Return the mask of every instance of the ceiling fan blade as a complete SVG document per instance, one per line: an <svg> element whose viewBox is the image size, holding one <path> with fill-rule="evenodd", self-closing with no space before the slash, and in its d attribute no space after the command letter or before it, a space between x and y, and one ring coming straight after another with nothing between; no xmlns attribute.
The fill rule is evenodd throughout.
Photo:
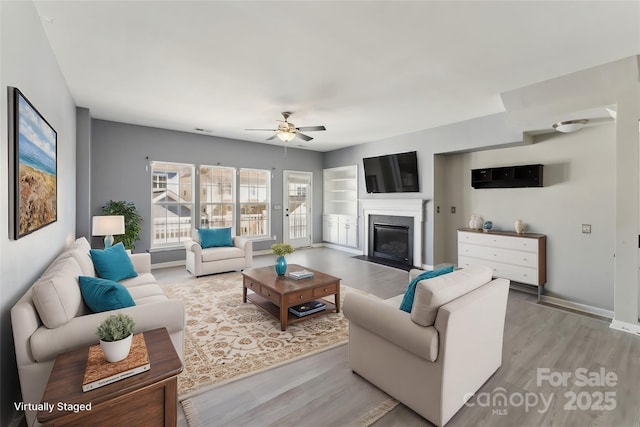
<svg viewBox="0 0 640 427"><path fill-rule="evenodd" d="M296 128L297 130L302 131L325 131L327 127L323 126L308 126L306 127L300 127Z"/></svg>
<svg viewBox="0 0 640 427"><path fill-rule="evenodd" d="M309 136L299 132L296 132L296 136L297 136L303 140L305 141L309 141L313 139L313 138Z"/></svg>
<svg viewBox="0 0 640 427"><path fill-rule="evenodd" d="M276 129L245 129L245 131L276 131Z"/></svg>
<svg viewBox="0 0 640 427"><path fill-rule="evenodd" d="M277 133L272 136L266 139L267 140L271 140L275 139L278 135Z"/></svg>

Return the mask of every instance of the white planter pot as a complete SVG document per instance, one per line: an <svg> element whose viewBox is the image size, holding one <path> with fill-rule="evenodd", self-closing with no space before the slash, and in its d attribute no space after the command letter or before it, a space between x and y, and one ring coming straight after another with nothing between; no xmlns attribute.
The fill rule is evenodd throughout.
<svg viewBox="0 0 640 427"><path fill-rule="evenodd" d="M100 340L100 344L105 357L108 362L117 362L125 359L128 355L131 347L133 334L128 336L128 337L118 341L110 342Z"/></svg>

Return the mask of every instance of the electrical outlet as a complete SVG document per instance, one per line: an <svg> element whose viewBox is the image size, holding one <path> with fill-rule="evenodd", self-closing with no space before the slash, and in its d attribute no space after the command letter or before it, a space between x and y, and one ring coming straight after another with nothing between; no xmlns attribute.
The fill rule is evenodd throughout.
<svg viewBox="0 0 640 427"><path fill-rule="evenodd" d="M586 234L590 234L591 232L591 224L582 224L582 233Z"/></svg>
<svg viewBox="0 0 640 427"><path fill-rule="evenodd" d="M451 213L454 214L456 213L456 208L457 207L453 206L451 208Z"/></svg>

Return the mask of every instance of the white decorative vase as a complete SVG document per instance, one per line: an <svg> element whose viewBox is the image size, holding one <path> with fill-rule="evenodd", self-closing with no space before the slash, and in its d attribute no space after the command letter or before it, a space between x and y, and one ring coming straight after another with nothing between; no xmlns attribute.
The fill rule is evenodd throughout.
<svg viewBox="0 0 640 427"><path fill-rule="evenodd" d="M514 226L516 233L521 234L525 232L526 226L524 222L522 220L518 219L517 221L516 219Z"/></svg>
<svg viewBox="0 0 640 427"><path fill-rule="evenodd" d="M469 227L472 229L479 230L483 228L483 225L484 221L482 217L478 215L474 214L472 214L469 223Z"/></svg>
<svg viewBox="0 0 640 427"><path fill-rule="evenodd" d="M105 359L109 362L117 362L125 359L128 355L131 347L133 334L130 334L128 337L118 341L109 342L100 340L101 348L105 356Z"/></svg>

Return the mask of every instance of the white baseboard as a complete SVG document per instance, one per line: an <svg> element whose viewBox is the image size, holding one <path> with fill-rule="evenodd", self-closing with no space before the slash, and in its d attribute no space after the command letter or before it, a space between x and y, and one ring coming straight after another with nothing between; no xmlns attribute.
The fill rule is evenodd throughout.
<svg viewBox="0 0 640 427"><path fill-rule="evenodd" d="M176 261L172 261L160 263L157 263L151 264L151 270L156 269L167 268L172 267L183 266L187 265L185 260L178 260Z"/></svg>
<svg viewBox="0 0 640 427"><path fill-rule="evenodd" d="M640 335L640 324L634 324L617 320L612 320L609 328L633 334Z"/></svg>
<svg viewBox="0 0 640 427"><path fill-rule="evenodd" d="M570 309L580 311L585 313L607 318L609 319L613 319L614 315L613 311L591 306L584 304L578 303L560 298L543 295L540 298L540 302L542 302Z"/></svg>
<svg viewBox="0 0 640 427"><path fill-rule="evenodd" d="M324 242L324 243L320 244L324 247L343 251L344 252L350 253L354 255L364 255L363 251L360 250L356 248L351 248L343 246L333 244Z"/></svg>

